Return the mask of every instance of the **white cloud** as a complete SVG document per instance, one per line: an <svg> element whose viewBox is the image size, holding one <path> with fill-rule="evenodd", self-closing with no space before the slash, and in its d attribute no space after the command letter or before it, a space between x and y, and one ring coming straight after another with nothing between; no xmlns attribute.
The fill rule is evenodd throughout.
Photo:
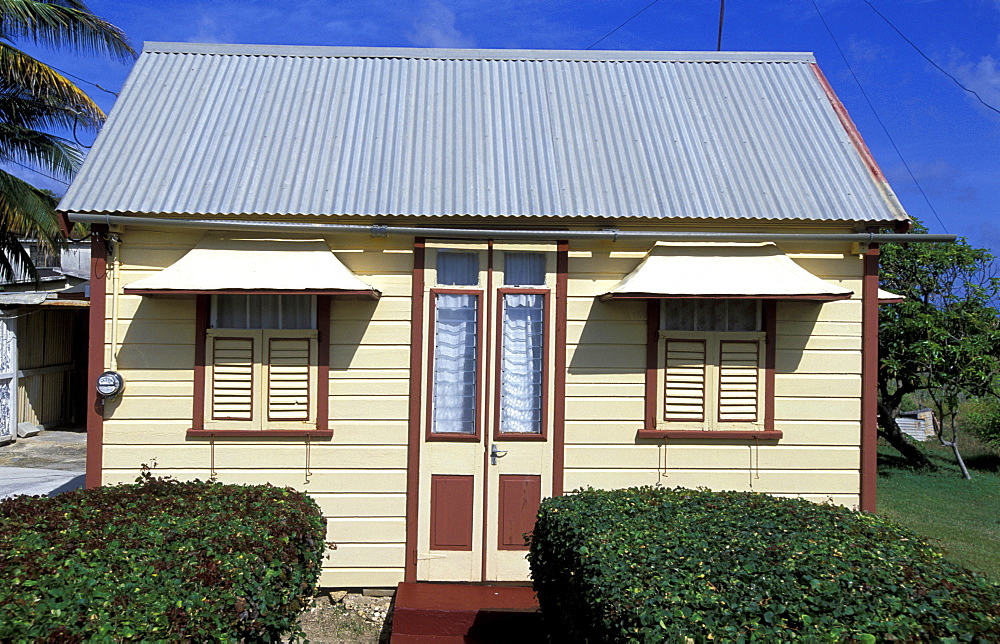
<svg viewBox="0 0 1000 644"><path fill-rule="evenodd" d="M955 65L954 70L955 75L965 86L974 91L987 103L996 107L1000 108L1000 61L987 54L975 62L968 62ZM974 101L976 97L971 97Z"/></svg>
<svg viewBox="0 0 1000 644"><path fill-rule="evenodd" d="M909 162L910 173L902 164L894 164L888 168L887 175L891 184L898 186L905 186L912 185L911 173L929 197L939 200L968 203L976 200L979 196L976 190L970 183L967 176L956 166L942 159L926 162Z"/></svg>
<svg viewBox="0 0 1000 644"><path fill-rule="evenodd" d="M423 47L468 48L475 47L475 39L464 34L456 28L456 14L439 0L430 0L414 20L412 32L407 34L407 38L412 44Z"/></svg>
<svg viewBox="0 0 1000 644"><path fill-rule="evenodd" d="M214 43L233 42L233 31L226 26L220 24L216 17L208 13L204 13L198 18L197 25L198 29L196 33L186 39L189 42L197 42Z"/></svg>

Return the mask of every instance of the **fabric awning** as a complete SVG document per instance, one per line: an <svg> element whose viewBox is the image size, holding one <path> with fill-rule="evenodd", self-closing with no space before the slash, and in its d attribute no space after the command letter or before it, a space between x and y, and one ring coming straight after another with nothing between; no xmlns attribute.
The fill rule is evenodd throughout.
<svg viewBox="0 0 1000 644"><path fill-rule="evenodd" d="M266 291L272 293L313 293L368 296L377 299L381 295L379 291L362 281L343 265L322 239L267 239L209 234L175 263L156 274L127 285L124 292L134 294L171 295L207 293L244 293L252 291Z"/></svg>
<svg viewBox="0 0 1000 644"><path fill-rule="evenodd" d="M900 303L905 300L905 296L893 293L880 288L879 287L877 296L879 304L887 304Z"/></svg>
<svg viewBox="0 0 1000 644"><path fill-rule="evenodd" d="M711 243L657 242L639 266L599 299L710 298L749 298L775 300L806 300L823 301L848 299L854 292L826 282L803 269L772 243Z"/></svg>

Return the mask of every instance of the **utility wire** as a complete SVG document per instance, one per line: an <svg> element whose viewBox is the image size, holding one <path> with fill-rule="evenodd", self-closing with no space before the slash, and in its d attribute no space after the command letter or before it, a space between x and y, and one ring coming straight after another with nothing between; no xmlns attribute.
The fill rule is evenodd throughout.
<svg viewBox="0 0 1000 644"><path fill-rule="evenodd" d="M5 161L16 165L35 173L61 183L67 186L71 185L64 180L58 178L50 174L41 171L12 159L7 159Z"/></svg>
<svg viewBox="0 0 1000 644"><path fill-rule="evenodd" d="M606 34L585 49L590 50L607 38L625 26L635 18L659 2L659 0L654 0L622 23Z"/></svg>
<svg viewBox="0 0 1000 644"><path fill-rule="evenodd" d="M720 0L720 12L718 33L717 44L717 51L721 52L722 46L723 31L725 8L725 0Z"/></svg>
<svg viewBox="0 0 1000 644"><path fill-rule="evenodd" d="M1000 109L988 103L975 91L966 86L950 73L945 70L927 55L911 40L905 35L883 14L868 0L863 1L907 43L928 62L934 67L950 79L963 90L975 96L978 101L987 108L995 112L1000 113Z"/></svg>
<svg viewBox="0 0 1000 644"><path fill-rule="evenodd" d="M820 10L815 0L811 1L820 19L834 43L841 57L851 74L865 100L903 165L936 219L946 233L948 232L947 228L904 158L884 123L880 117L869 97L849 62L844 52Z"/></svg>
<svg viewBox="0 0 1000 644"><path fill-rule="evenodd" d="M70 77L94 87L113 96L118 97L118 93L107 89L96 83L87 80L81 77L77 76L59 68L49 65L50 68L66 76Z"/></svg>

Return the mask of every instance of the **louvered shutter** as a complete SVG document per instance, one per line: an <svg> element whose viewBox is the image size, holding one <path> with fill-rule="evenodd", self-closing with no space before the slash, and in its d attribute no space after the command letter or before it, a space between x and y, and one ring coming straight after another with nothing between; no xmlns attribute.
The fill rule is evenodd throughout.
<svg viewBox="0 0 1000 644"><path fill-rule="evenodd" d="M213 336L210 356L212 368L212 376L210 384L211 416L212 420L231 420L252 421L254 401L254 365L255 337L239 337Z"/></svg>
<svg viewBox="0 0 1000 644"><path fill-rule="evenodd" d="M664 419L682 421L703 421L705 417L706 373L707 349L705 340L688 340L666 339L665 344L664 396Z"/></svg>
<svg viewBox="0 0 1000 644"><path fill-rule="evenodd" d="M311 417L311 354L313 350L311 337L281 337L280 333L272 332L267 339L267 374L266 378L267 400L267 417L269 421L308 421Z"/></svg>
<svg viewBox="0 0 1000 644"><path fill-rule="evenodd" d="M759 363L759 343L754 341L720 341L719 348L718 418L720 422L755 422L758 417Z"/></svg>

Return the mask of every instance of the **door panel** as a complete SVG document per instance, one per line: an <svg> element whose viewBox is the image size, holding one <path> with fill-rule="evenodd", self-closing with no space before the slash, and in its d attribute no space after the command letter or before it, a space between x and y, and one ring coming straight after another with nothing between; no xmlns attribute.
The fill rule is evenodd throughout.
<svg viewBox="0 0 1000 644"><path fill-rule="evenodd" d="M430 550L454 550L473 551L473 517L475 478L470 475L431 475L431 529Z"/></svg>
<svg viewBox="0 0 1000 644"><path fill-rule="evenodd" d="M541 499L541 475L500 475L499 477L499 526L497 547L501 550L528 550L523 536L532 531Z"/></svg>

